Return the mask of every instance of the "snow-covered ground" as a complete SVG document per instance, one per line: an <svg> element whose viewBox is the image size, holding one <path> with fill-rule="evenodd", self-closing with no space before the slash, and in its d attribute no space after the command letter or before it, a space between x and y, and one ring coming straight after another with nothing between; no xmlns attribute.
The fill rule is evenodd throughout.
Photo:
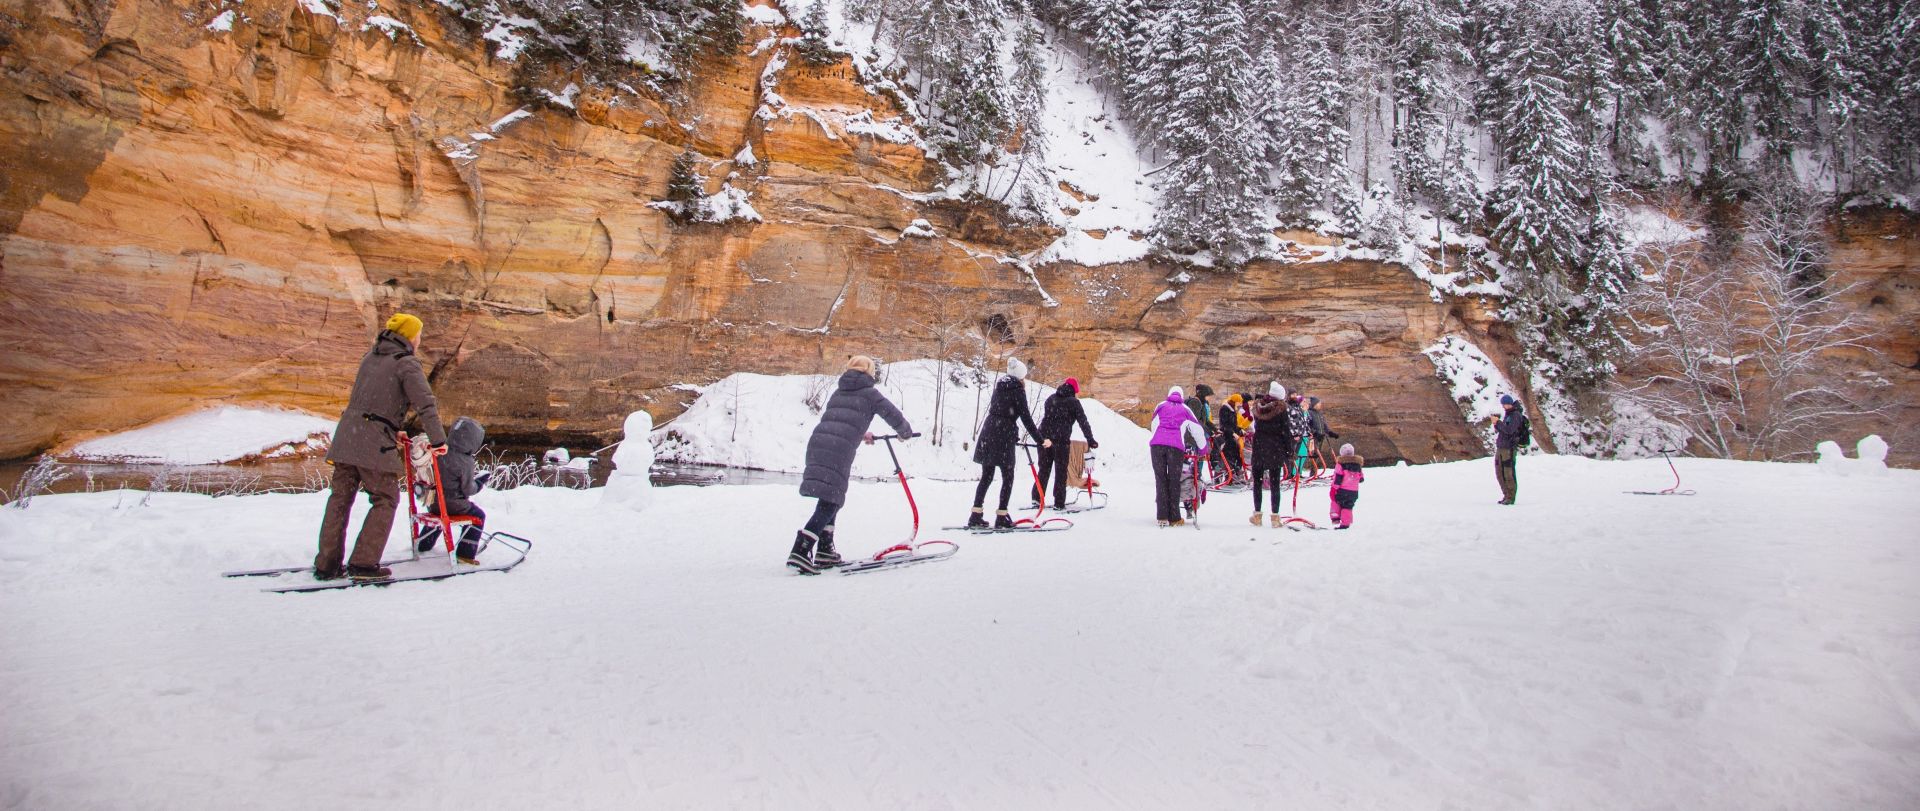
<svg viewBox="0 0 1920 811"><path fill-rule="evenodd" d="M131 430L78 443L60 456L106 461L186 465L219 464L248 458L292 455L325 448L330 441L336 420L287 409L222 406L189 413Z"/></svg>
<svg viewBox="0 0 1920 811"><path fill-rule="evenodd" d="M658 489L645 513L603 509L598 492L532 488L480 495L496 527L537 539L531 558L514 573L307 595L267 595L219 570L309 560L323 495L228 497L122 492L45 496L0 518L0 808L641 807L928 808L1913 809L1920 786L1920 473L1835 477L1815 466L1679 460L1693 498L1624 495L1668 484L1663 463L1531 456L1520 461L1520 505L1500 508L1489 461L1371 470L1350 532L1296 532L1247 526L1248 495L1215 498L1197 530L1153 528L1144 470L1101 470L1115 501L1065 533L959 538L960 553L944 562L856 577L793 577L779 563L811 504L783 486ZM896 483L856 484L839 530L848 552L872 551L906 534L907 515ZM930 526L963 518L971 486L922 481L915 490ZM1304 515L1323 516L1324 491L1301 495Z"/></svg>

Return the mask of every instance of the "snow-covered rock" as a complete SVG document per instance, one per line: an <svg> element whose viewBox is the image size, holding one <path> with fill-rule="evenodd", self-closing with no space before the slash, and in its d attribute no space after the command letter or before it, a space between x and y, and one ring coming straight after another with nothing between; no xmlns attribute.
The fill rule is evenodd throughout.
<svg viewBox="0 0 1920 811"><path fill-rule="evenodd" d="M219 464L254 457L288 456L323 450L329 445L335 421L302 412L282 409L222 406L175 417L116 434L80 442L59 455L92 460L185 465Z"/></svg>

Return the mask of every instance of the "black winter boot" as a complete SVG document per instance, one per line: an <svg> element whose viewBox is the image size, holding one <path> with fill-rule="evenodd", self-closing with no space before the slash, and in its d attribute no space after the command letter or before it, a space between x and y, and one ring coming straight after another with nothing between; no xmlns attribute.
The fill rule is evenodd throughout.
<svg viewBox="0 0 1920 811"><path fill-rule="evenodd" d="M798 574L807 575L816 575L819 571L813 560L813 551L817 538L810 532L803 529L798 532L792 550L786 563L788 567L795 569Z"/></svg>
<svg viewBox="0 0 1920 811"><path fill-rule="evenodd" d="M416 551L421 554L432 552L439 543L441 528L436 524L422 529L417 542Z"/></svg>
<svg viewBox="0 0 1920 811"><path fill-rule="evenodd" d="M814 562L817 568L826 569L843 565L844 561L835 549L833 527L828 527L822 530L814 556Z"/></svg>
<svg viewBox="0 0 1920 811"><path fill-rule="evenodd" d="M1007 512L1003 510L998 512L993 527L995 529L1014 529L1016 525Z"/></svg>
<svg viewBox="0 0 1920 811"><path fill-rule="evenodd" d="M968 520L965 526L969 529L983 529L991 526L984 520L982 508L975 507L972 511Z"/></svg>

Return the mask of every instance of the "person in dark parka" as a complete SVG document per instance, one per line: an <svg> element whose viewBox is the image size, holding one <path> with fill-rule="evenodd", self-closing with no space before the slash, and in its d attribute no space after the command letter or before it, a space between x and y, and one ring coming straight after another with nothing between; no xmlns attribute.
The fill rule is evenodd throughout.
<svg viewBox="0 0 1920 811"><path fill-rule="evenodd" d="M980 528L988 526L983 517L985 495L997 470L1002 480L997 516L993 526L1000 529L1014 528L1014 524L1007 511L1013 487L1013 467L1019 427L1024 426L1026 433L1048 449L1053 443L1040 438L1027 404L1023 381L1027 373L1026 366L1016 358L1009 358L1006 374L997 381L974 451L973 460L981 466L981 473L967 528Z"/></svg>
<svg viewBox="0 0 1920 811"><path fill-rule="evenodd" d="M485 511L470 499L484 486L486 475L476 473L477 463L476 455L485 442L484 428L470 417L460 417L448 431L447 452L438 462L442 491L446 498L446 512L449 517L470 516L478 519L476 523L465 525L455 550L457 558L464 563L477 563L486 517ZM440 543L440 529L436 522L422 531L416 549L424 554Z"/></svg>
<svg viewBox="0 0 1920 811"><path fill-rule="evenodd" d="M1285 466L1295 444L1291 432L1286 403L1287 391L1278 382L1272 382L1267 393L1253 403L1250 414L1254 422L1251 459L1251 477L1255 511L1250 521L1255 525L1262 523L1263 514L1261 510L1263 484L1271 489L1270 503L1273 526L1280 526L1278 507Z"/></svg>
<svg viewBox="0 0 1920 811"><path fill-rule="evenodd" d="M1512 395L1502 395L1501 402L1504 414L1489 419L1497 420L1495 424L1496 438L1496 473L1503 495L1499 503L1505 505L1514 505L1517 497L1517 474L1516 459L1518 452L1530 443L1530 421Z"/></svg>
<svg viewBox="0 0 1920 811"><path fill-rule="evenodd" d="M1077 423L1091 450L1099 447L1092 434L1083 406L1078 402L1079 388L1076 378L1067 378L1055 393L1046 399L1039 435L1046 444L1041 450L1034 496L1036 504L1045 499L1050 478L1053 483L1053 509L1064 509L1072 429Z"/></svg>
<svg viewBox="0 0 1920 811"><path fill-rule="evenodd" d="M868 430L875 415L881 417L903 440L914 432L902 413L875 387L877 364L870 356L851 357L810 438L805 455L805 469L800 495L817 499L814 514L798 533L786 565L803 574L815 574L821 569L840 565L843 561L834 548L834 522L846 499L851 468L860 443L872 441Z"/></svg>
<svg viewBox="0 0 1920 811"><path fill-rule="evenodd" d="M446 437L437 412L437 403L415 351L423 323L414 315L399 313L390 318L361 362L346 407L336 427L326 459L333 467L314 567L315 578L326 580L341 577L347 522L356 491L365 491L372 502L344 572L357 579L389 578L391 571L379 565L395 515L403 464L395 437L410 410L414 413L435 449L445 445Z"/></svg>

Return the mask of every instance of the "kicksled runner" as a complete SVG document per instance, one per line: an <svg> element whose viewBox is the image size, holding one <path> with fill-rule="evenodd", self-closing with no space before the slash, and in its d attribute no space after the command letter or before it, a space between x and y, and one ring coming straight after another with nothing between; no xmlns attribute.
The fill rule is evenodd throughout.
<svg viewBox="0 0 1920 811"><path fill-rule="evenodd" d="M981 525L967 525L943 527L945 531L962 531L974 534L1026 533L1035 532L1061 531L1074 527L1071 520L1059 517L1045 518L1045 501L1043 496L1033 505L1034 515L1013 521L1011 526ZM1025 451L1029 465L1030 475L1035 483L1035 494L1045 496L1038 493L1038 469L1032 456L1032 449L1037 446L1031 443L1018 443ZM1092 491L1089 487L1089 510L1105 506L1104 492L1098 506L1092 506Z"/></svg>
<svg viewBox="0 0 1920 811"><path fill-rule="evenodd" d="M468 574L509 571L525 560L533 543L530 539L504 532L487 532L481 535L469 558L461 559L457 552L455 528L476 523L474 516L450 515L445 511L446 500L441 481L438 454L426 451L424 463L417 463L412 452L415 442L401 432L396 439L403 458L408 460L403 486L407 493L410 557L382 561L381 566L392 569L391 576L375 579L358 579L342 576L329 580L314 579L312 566L281 567L223 572L224 578L267 577L291 581L261 589L268 592L291 593L332 590L362 586L383 586L404 582L440 580ZM416 484L423 488L430 479L435 497L433 509L423 511L416 496ZM436 534L446 554L422 555L420 538Z"/></svg>
<svg viewBox="0 0 1920 811"><path fill-rule="evenodd" d="M908 539L865 558L851 559L833 568L842 574L857 574L897 568L947 559L957 552L958 545L948 540L935 540L916 542L920 523L918 509L903 469L892 444L893 439L913 438L917 433L904 436L896 435L873 436L873 440L885 442L912 515L912 529Z"/></svg>

